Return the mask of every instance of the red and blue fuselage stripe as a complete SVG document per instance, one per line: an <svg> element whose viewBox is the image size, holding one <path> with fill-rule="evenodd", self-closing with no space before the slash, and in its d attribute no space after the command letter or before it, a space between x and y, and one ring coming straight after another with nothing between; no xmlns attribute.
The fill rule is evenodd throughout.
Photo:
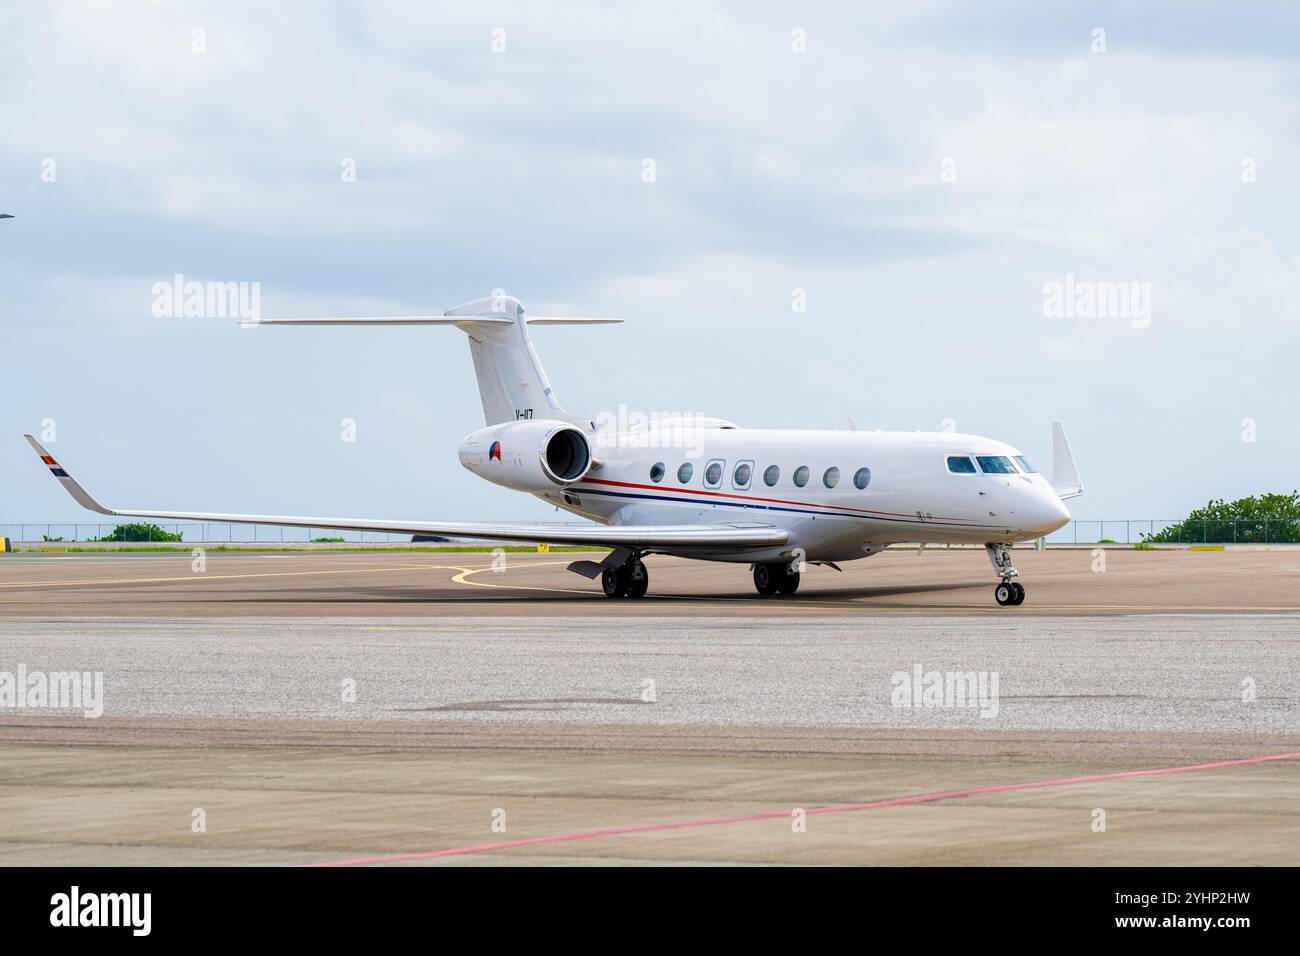
<svg viewBox="0 0 1300 956"><path fill-rule="evenodd" d="M977 529L992 529L996 527L949 516L925 517L921 518L894 513L818 503L740 495L724 492L687 489L667 489L656 486L602 479L588 478L584 482L570 486L573 491L609 497L683 503L698 505L706 503L700 499L723 499L716 504L755 510L844 517L899 523L948 526ZM633 490L620 491L591 487L592 484Z"/></svg>

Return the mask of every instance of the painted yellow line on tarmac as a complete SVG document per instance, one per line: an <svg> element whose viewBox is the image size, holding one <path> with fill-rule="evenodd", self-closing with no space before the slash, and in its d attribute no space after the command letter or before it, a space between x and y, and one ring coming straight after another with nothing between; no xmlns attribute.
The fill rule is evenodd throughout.
<svg viewBox="0 0 1300 956"><path fill-rule="evenodd" d="M1300 605L1272 606L1059 604L1031 605L1019 611L986 604L945 604L923 605L872 602L869 598L857 600L809 597L780 601L771 598L653 594L639 600L606 602L602 604L608 611L623 612L645 611L647 600L657 603L688 602L695 607L725 609L738 603L779 611L854 609L861 611L897 611L920 615L958 612L1032 615L1037 611L1049 614L1062 611L1204 613L1300 613ZM601 596L598 590L487 582L470 578L494 570L491 565L479 567L419 564L382 567L375 566L225 574L193 573L181 576L64 581L0 582L0 589L24 588L30 589L229 580L298 576L317 576L375 572L389 573L418 570L444 570L456 572L451 579L452 583L491 589L528 590L557 594L571 594L589 598ZM516 563L515 568L566 565L568 561L530 561Z"/></svg>
<svg viewBox="0 0 1300 956"><path fill-rule="evenodd" d="M183 581L202 581L293 576L333 575L363 572L390 572L416 570L466 570L456 566L428 565L331 569L321 569L275 572L255 572L215 575L204 572L196 572L185 576L45 582L0 583L0 588L29 588L161 583Z"/></svg>
<svg viewBox="0 0 1300 956"><path fill-rule="evenodd" d="M687 601L695 603L712 603L724 608L728 603L744 603L750 606L760 599L756 597L742 597L730 598L706 595L682 595L648 594L640 599L635 599L631 602L611 601L608 607L622 609L635 609L639 607L638 601L651 600L660 602L677 601ZM598 591L510 584L498 584L469 580L469 576L492 570L488 567L466 570L452 578L452 582L480 587L516 590L530 590L554 593L570 593L592 598ZM835 601L809 598L795 602L778 602L763 598L762 607L815 609L821 607L843 607L863 609L877 607L847 600ZM530 562L529 566L564 564L569 562Z"/></svg>
<svg viewBox="0 0 1300 956"><path fill-rule="evenodd" d="M839 608L871 609L889 606L868 604L855 601L808 598L792 601L774 601L769 597L750 596L729 598L709 595L675 595L650 593L629 603L624 601L610 601L609 608L636 609L639 601L651 600L659 602L684 601L707 604L712 603L719 607L737 603L752 605L761 600L763 607L800 609ZM453 577L452 582L482 587L517 590L531 590L555 593L571 593L591 597L598 591L510 584L498 584L469 580L469 576L491 570L491 567L467 570ZM545 565L567 565L567 561L529 562L528 568ZM936 605L935 608L966 607L959 605ZM900 605L901 610L915 607L910 605ZM984 609L983 605L972 605L968 607Z"/></svg>
<svg viewBox="0 0 1300 956"><path fill-rule="evenodd" d="M424 633L429 632L470 632L491 631L504 632L533 631L555 631L554 625L547 626L541 625L519 625L511 624L503 626L495 624L487 625L434 626L418 624L409 625L371 626L361 629L367 631L400 631Z"/></svg>
<svg viewBox="0 0 1300 956"><path fill-rule="evenodd" d="M579 594L590 597L594 593L590 590L531 586L512 584L495 584L468 580L469 575L492 571L492 566L482 568L462 569L460 573L452 577L451 581L455 583L490 588L516 590L531 590L555 593L570 593ZM528 566L533 567L544 565L566 564L570 562L561 561L559 562L549 561L547 562L530 562Z"/></svg>
<svg viewBox="0 0 1300 956"><path fill-rule="evenodd" d="M609 608L634 609L645 606L638 602L649 600L658 602L673 601L687 601L695 603L716 603L720 606L726 606L724 602L753 604L758 598L729 598L705 595L682 595L648 594L639 599L634 599L630 602L622 601L610 601ZM515 590L530 590L554 593L568 593L591 597L601 593L586 589L576 589L506 584L496 584L469 580L469 576L491 570L491 568L469 569L453 577L452 582L482 587ZM811 599L796 603L763 601L763 607L812 607L818 605L862 608L867 606L849 601L834 602ZM553 564L564 564L568 562L546 562Z"/></svg>
<svg viewBox="0 0 1300 956"><path fill-rule="evenodd" d="M807 598L780 602L762 598L762 607L799 609L834 608L854 608L862 610L902 610L931 613L955 610L1007 614L1007 608L982 604L940 604L923 606L870 603L859 601ZM1104 605L1100 604L1072 605L1041 605L1043 611L1140 611L1230 613L1300 613L1300 606L1203 606L1181 605ZM500 584L469 580L470 576L491 570L487 568L465 569L451 579L455 583L489 588L578 594L591 597L596 591L511 584ZM704 595L649 594L638 600L673 601L688 601L696 603L712 603L719 607L739 602L752 605L761 599L754 597L729 598ZM610 601L610 609L636 609L640 605L636 602ZM529 562L528 567L568 563L562 562ZM1031 610L1018 613L1032 614Z"/></svg>

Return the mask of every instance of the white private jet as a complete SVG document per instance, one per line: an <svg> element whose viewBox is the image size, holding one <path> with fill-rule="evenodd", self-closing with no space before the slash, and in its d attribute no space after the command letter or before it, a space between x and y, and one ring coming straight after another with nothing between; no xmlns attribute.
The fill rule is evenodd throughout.
<svg viewBox="0 0 1300 956"><path fill-rule="evenodd" d="M649 580L643 557L654 554L749 564L759 594L794 594L803 568L865 558L896 542L984 544L998 578L994 597L999 605L1020 605L1026 596L1010 557L1013 542L1039 538L1065 525L1071 517L1061 500L1082 494L1082 484L1062 427L1053 425L1054 482L1047 481L1015 448L993 439L953 433L749 429L721 419L678 415L623 428L603 428L562 408L548 381L529 336L529 325L601 324L621 320L527 316L517 298L499 295L467 302L438 316L261 320L244 325L454 325L467 335L487 426L465 437L458 451L462 465L482 478L597 522L591 526L473 523L159 511L147 508L111 509L91 497L30 434L25 437L76 501L87 509L109 516L383 532L611 548L603 561L575 561L568 568L591 579L599 577L608 598L645 596Z"/></svg>

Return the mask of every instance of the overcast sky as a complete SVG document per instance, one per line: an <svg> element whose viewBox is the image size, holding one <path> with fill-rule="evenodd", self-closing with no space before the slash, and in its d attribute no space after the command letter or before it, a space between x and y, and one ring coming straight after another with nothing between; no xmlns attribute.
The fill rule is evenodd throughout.
<svg viewBox="0 0 1300 956"><path fill-rule="evenodd" d="M740 3L174 4L7 3L0 9L0 210L17 218L0 221L1 521L87 519L32 456L20 434L54 429L53 454L113 506L437 519L554 518L540 503L481 482L457 464L456 443L483 422L464 336L454 329L240 329L229 319L154 316L154 284L172 279L259 283L262 316L434 313L502 287L535 312L625 317L622 327L537 329L534 341L566 408L591 416L618 408L720 415L745 426L943 428L996 436L1048 464L1052 420L1066 422L1088 493L1070 504L1077 517L1174 517L1208 500L1300 486L1297 355L1300 338L1300 14L1277 3L1053 3L759 4ZM1049 316L1044 287L1067 278L1149 288L1149 315L1114 318ZM356 420L356 442L342 441L344 418Z"/></svg>

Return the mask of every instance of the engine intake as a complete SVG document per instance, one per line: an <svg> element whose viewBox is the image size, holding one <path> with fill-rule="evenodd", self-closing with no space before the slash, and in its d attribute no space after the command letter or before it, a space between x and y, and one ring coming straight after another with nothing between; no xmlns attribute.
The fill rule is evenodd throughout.
<svg viewBox="0 0 1300 956"><path fill-rule="evenodd" d="M580 428L566 422L551 420L527 420L490 426L466 437L459 448L459 458L464 467L491 482L516 490L536 493L554 490L582 479L590 469L593 461L590 440Z"/></svg>
<svg viewBox="0 0 1300 956"><path fill-rule="evenodd" d="M546 441L543 457L547 472L558 483L569 483L579 480L585 475L591 464L591 450L585 435L576 428L570 427L555 431Z"/></svg>

